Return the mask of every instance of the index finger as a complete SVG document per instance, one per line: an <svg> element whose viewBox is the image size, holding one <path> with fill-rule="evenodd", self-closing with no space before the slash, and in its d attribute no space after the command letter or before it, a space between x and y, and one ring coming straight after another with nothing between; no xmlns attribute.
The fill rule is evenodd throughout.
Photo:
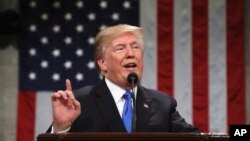
<svg viewBox="0 0 250 141"><path fill-rule="evenodd" d="M68 79L66 79L66 90L72 91L71 81Z"/></svg>

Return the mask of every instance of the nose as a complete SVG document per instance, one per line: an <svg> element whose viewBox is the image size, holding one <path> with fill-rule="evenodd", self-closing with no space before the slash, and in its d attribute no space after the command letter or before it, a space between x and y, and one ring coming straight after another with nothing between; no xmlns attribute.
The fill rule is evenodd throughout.
<svg viewBox="0 0 250 141"><path fill-rule="evenodd" d="M127 50L127 57L129 58L133 58L135 54L135 53L132 47L128 47Z"/></svg>

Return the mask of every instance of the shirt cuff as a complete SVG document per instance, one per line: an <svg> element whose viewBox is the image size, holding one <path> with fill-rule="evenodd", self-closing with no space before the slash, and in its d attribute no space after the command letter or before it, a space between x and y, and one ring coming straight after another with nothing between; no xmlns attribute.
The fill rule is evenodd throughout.
<svg viewBox="0 0 250 141"><path fill-rule="evenodd" d="M65 134L69 131L71 127L70 127L67 129L62 131L56 132L58 134ZM52 125L51 133L56 133L54 131L54 129Z"/></svg>

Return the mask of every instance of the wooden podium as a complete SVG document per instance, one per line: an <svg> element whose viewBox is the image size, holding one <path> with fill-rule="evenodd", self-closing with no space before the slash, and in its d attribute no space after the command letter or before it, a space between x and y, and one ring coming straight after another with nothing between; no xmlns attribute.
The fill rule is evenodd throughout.
<svg viewBox="0 0 250 141"><path fill-rule="evenodd" d="M199 133L195 134L196 133L134 133L130 134L124 133L78 133L58 134L51 134L45 133L47 134L41 134L37 137L37 141L229 141L229 136L224 134Z"/></svg>

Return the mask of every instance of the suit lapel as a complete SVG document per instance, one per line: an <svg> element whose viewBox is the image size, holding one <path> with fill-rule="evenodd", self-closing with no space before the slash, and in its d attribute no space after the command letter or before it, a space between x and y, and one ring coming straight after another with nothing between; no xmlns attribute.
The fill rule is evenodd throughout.
<svg viewBox="0 0 250 141"><path fill-rule="evenodd" d="M95 102L101 114L107 125L108 130L115 132L125 132L126 130L123 124L123 122L121 118L115 103L113 98L104 80L102 80L101 83L94 88L95 89L94 94L95 92Z"/></svg>
<svg viewBox="0 0 250 141"><path fill-rule="evenodd" d="M110 91L109 90L104 80L103 80L97 85L96 85L93 92L95 96L95 102L106 124L109 131L116 132L126 132L124 125L117 108ZM140 85L138 89L136 101L137 111L137 122L136 131L140 132L147 131L149 130L148 125L150 118L151 105L152 101L151 99L146 93Z"/></svg>
<svg viewBox="0 0 250 141"><path fill-rule="evenodd" d="M136 130L140 132L141 131L148 131L148 125L150 118L151 104L152 100L151 99L145 92L144 90L143 92L142 86L141 88L139 85L138 90L136 101L137 111L136 110L137 114L137 128Z"/></svg>

